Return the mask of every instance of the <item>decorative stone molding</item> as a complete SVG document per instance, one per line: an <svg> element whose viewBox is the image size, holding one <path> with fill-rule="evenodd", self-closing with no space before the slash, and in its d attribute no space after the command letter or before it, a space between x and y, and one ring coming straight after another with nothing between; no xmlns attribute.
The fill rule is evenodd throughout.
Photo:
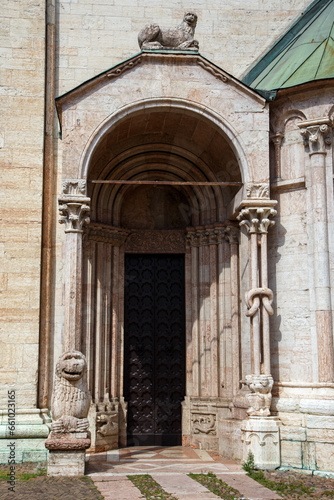
<svg viewBox="0 0 334 500"><path fill-rule="evenodd" d="M261 300L262 298L262 303L266 310L271 317L274 313L272 306L273 298L273 292L269 288L263 287L261 288L255 288L245 292L245 298L248 311L246 312L246 316L251 317L257 312L260 306Z"/></svg>
<svg viewBox="0 0 334 500"><path fill-rule="evenodd" d="M277 214L276 210L270 207L249 207L241 210L237 218L240 222L240 226L245 226L249 233L267 233L269 228L275 224L275 222L270 220L269 217L273 217Z"/></svg>
<svg viewBox="0 0 334 500"><path fill-rule="evenodd" d="M130 62L126 62L118 66L107 73L107 77L111 79L111 78L115 78L122 75L125 72L134 68L134 67L142 62L142 59L143 58L139 57Z"/></svg>
<svg viewBox="0 0 334 500"><path fill-rule="evenodd" d="M215 227L208 227L197 229L188 229L186 236L186 241L188 246L200 246L216 244L222 243L226 237L226 228L220 226Z"/></svg>
<svg viewBox="0 0 334 500"><path fill-rule="evenodd" d="M326 152L326 145L330 145L332 141L331 136L331 127L332 125L330 120L326 118L322 119L303 122L299 123L298 126L300 128L300 132L304 139L304 143L310 148L309 154L311 155L316 153L325 154Z"/></svg>
<svg viewBox="0 0 334 500"><path fill-rule="evenodd" d="M62 195L77 196L86 196L87 183L85 179L74 179L70 180L64 180L62 183Z"/></svg>
<svg viewBox="0 0 334 500"><path fill-rule="evenodd" d="M61 224L65 224L65 233L75 232L78 233L82 233L84 225L88 224L90 221L89 215L90 211L90 199L86 195L86 181L82 179L77 180L65 180L62 184L62 195L58 198L60 218L59 221Z"/></svg>
<svg viewBox="0 0 334 500"><path fill-rule="evenodd" d="M148 253L158 253L162 252L169 253L185 253L185 238L184 231L172 230L140 230L142 231L131 232L126 241L125 249L127 252Z"/></svg>
<svg viewBox="0 0 334 500"><path fill-rule="evenodd" d="M191 416L192 428L192 433L197 434L216 435L216 415L211 413L198 413L192 412Z"/></svg>
<svg viewBox="0 0 334 500"><path fill-rule="evenodd" d="M222 81L225 83L229 81L228 77L223 73L222 72L217 70L213 65L209 63L205 63L203 60L199 59L197 59L197 64L204 69L212 74L213 76Z"/></svg>
<svg viewBox="0 0 334 500"><path fill-rule="evenodd" d="M270 195L269 194L269 185L268 183L264 183L256 184L248 183L247 182L246 187L247 198L257 198L255 199L262 198L269 199Z"/></svg>
<svg viewBox="0 0 334 500"><path fill-rule="evenodd" d="M91 223L87 229L87 235L89 239L95 241L99 242L108 243L114 246L122 246L125 242L130 232L130 231L119 228L101 224Z"/></svg>
<svg viewBox="0 0 334 500"><path fill-rule="evenodd" d="M265 417L270 415L270 408L272 397L271 391L273 386L273 379L271 375L253 375L247 375L245 379L248 386L251 392L246 396L250 406L248 410L247 409L247 414L251 416L260 416Z"/></svg>

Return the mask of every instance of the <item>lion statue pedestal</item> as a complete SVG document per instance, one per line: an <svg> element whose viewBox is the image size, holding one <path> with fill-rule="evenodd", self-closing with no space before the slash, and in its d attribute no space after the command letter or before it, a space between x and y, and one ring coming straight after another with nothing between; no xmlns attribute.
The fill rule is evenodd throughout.
<svg viewBox="0 0 334 500"><path fill-rule="evenodd" d="M91 442L88 421L87 417L91 399L87 384L87 368L85 356L79 351L72 350L63 354L57 362L51 403L52 419L51 433L44 444L49 451L48 466L48 475L59 476L73 476L84 475L85 461L85 450L90 447Z"/></svg>

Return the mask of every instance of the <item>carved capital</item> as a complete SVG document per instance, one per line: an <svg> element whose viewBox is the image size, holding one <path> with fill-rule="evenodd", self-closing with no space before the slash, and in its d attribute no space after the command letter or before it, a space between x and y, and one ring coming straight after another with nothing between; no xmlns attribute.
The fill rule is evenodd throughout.
<svg viewBox="0 0 334 500"><path fill-rule="evenodd" d="M260 183L258 184L248 183L247 182L246 187L247 198L262 198L269 199L269 183Z"/></svg>
<svg viewBox="0 0 334 500"><path fill-rule="evenodd" d="M284 135L280 133L276 133L276 134L270 136L270 140L271 140L275 147L281 147L284 136Z"/></svg>
<svg viewBox="0 0 334 500"><path fill-rule="evenodd" d="M226 234L225 229L221 225L216 227L208 227L197 229L192 230L188 230L186 237L186 241L188 246L202 246L222 243L225 239Z"/></svg>
<svg viewBox="0 0 334 500"><path fill-rule="evenodd" d="M251 392L247 395L247 399L250 405L249 409L247 411L248 415L255 416L270 416L270 408L272 397L271 393L273 385L273 379L271 375L256 375L252 374L246 376L246 382Z"/></svg>
<svg viewBox="0 0 334 500"><path fill-rule="evenodd" d="M89 223L90 219L89 217L90 209L89 202L90 204L90 198L84 198L84 201L70 200L66 200L60 197L59 202L59 209L60 217L59 221L61 224L65 224L65 233L74 232L79 233L83 233L83 226Z"/></svg>
<svg viewBox="0 0 334 500"><path fill-rule="evenodd" d="M304 144L308 146L310 155L318 153L319 154L326 154L326 145L331 144L331 123L329 119L322 119L317 121L303 122L297 125L300 127L300 132L304 139Z"/></svg>
<svg viewBox="0 0 334 500"><path fill-rule="evenodd" d="M247 207L242 209L237 217L240 222L240 226L245 226L249 233L267 233L270 227L276 223L268 218L273 217L277 214L276 210L270 207Z"/></svg>
<svg viewBox="0 0 334 500"><path fill-rule="evenodd" d="M234 226L228 226L226 227L225 228L225 237L227 241L231 244L239 244L239 238L240 232L239 228L238 228Z"/></svg>
<svg viewBox="0 0 334 500"><path fill-rule="evenodd" d="M61 224L65 224L65 233L73 232L82 233L84 225L90 222L89 214L90 212L90 198L86 197L87 185L86 180L82 179L77 179L75 180L64 180L62 183L62 195L58 198L60 218L59 221Z"/></svg>

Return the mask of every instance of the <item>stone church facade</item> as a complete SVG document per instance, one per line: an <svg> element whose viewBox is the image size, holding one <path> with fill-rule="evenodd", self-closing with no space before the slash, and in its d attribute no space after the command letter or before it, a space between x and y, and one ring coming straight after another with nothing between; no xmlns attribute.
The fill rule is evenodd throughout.
<svg viewBox="0 0 334 500"><path fill-rule="evenodd" d="M15 438L17 461L46 459L45 441L51 424L50 406L54 367L59 356L69 348L85 353L92 403L89 414L93 451L140 444L159 445L179 444L217 451L223 456L243 460L252 450L259 466L334 471L333 234L333 77L329 54L333 34L325 29L325 19L334 20L333 1L283 0L277 6L268 0L244 2L220 1L169 2L168 7L134 0L18 2L8 0L2 23L2 113L0 130L2 190L0 283L1 317L1 462L8 462L8 443ZM190 8L199 16L195 35L200 50L138 49L137 34L146 23L157 22L162 26L176 26Z"/></svg>

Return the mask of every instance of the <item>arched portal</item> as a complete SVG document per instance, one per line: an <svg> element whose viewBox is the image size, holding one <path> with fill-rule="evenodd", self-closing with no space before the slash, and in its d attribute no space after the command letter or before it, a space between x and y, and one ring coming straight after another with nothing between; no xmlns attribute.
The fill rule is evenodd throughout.
<svg viewBox="0 0 334 500"><path fill-rule="evenodd" d="M217 448L216 425L217 412L212 409L211 402L223 397L231 397L240 380L238 361L232 366L231 350L239 340L238 321L232 318L232 311L238 309L238 294L231 303L231 282L238 283L237 241L230 237L234 225L227 218L227 207L242 185L242 177L234 146L221 128L198 112L185 110L178 106L149 107L129 113L107 127L86 156L86 171L91 208L91 222L85 233L83 257L83 320L82 347L87 357L89 383L95 407L92 411L93 447L97 449L141 443L137 433L131 442L131 427L141 425L145 444L162 444L188 443L199 437ZM148 270L156 265L165 276L178 276L178 281L150 282L151 290L165 289L158 301L156 292L147 300L147 295L138 292L135 298L138 313L132 321L127 319L134 314L129 283L137 267L141 269L145 262ZM146 330L152 328L153 359L145 366L154 365L153 373L142 367L146 360L136 358L132 366L128 358L134 355L129 346L129 342L135 343L133 329L137 327L137 351L150 345ZM149 409L146 387L166 385L165 389L156 394L157 406ZM147 424L159 411L162 416L155 426L163 438L147 442L146 437L152 433L152 426ZM171 364L179 352L179 366L174 386L166 386ZM151 300L149 308L155 308L152 314L154 326L148 324L142 312L146 301ZM171 415L180 414L179 422L173 422L173 429L167 428ZM148 286L150 278L135 284L139 291ZM139 400L143 392L143 398L134 409L132 399ZM178 434L177 441L169 441L171 434ZM171 256L178 258L181 264L172 263ZM203 409L199 409L199 403L207 405L203 417ZM182 294L177 299L172 289ZM170 330L160 333L169 324ZM177 392L178 400L171 402ZM133 390L128 389L134 379ZM234 263L231 270L231 256Z"/></svg>

